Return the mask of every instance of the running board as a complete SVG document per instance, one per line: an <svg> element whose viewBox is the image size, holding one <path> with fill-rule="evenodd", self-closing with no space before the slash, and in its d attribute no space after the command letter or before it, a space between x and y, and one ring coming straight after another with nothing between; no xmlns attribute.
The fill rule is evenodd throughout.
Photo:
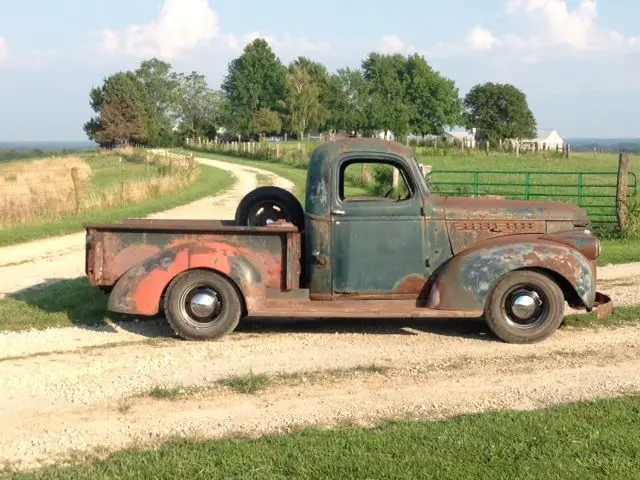
<svg viewBox="0 0 640 480"><path fill-rule="evenodd" d="M483 312L453 311L438 310L417 306L415 300L352 300L314 301L306 299L292 299L267 299L264 310L250 312L249 316L253 317L328 318L374 318L378 317L389 318L479 318L483 316Z"/></svg>

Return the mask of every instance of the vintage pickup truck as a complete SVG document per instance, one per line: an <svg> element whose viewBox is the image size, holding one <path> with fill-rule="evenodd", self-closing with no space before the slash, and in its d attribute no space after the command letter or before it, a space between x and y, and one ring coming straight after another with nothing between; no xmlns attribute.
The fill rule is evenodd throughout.
<svg viewBox="0 0 640 480"><path fill-rule="evenodd" d="M368 139L348 139L324 143L315 150L309 162L304 210L293 194L275 187L261 187L251 192L240 202L235 219L198 221L130 219L115 225L86 225L86 272L90 283L109 293L108 310L135 316L155 316L163 313L177 336L192 340L219 339L234 330L242 317L365 318L463 317L484 318L497 337L511 343L534 343L550 337L563 322L566 301L573 308L597 312L599 319L608 316L612 308L610 298L596 291L596 265L601 246L584 211L570 204L483 198L443 197L432 195L424 175L411 150L399 143Z"/></svg>

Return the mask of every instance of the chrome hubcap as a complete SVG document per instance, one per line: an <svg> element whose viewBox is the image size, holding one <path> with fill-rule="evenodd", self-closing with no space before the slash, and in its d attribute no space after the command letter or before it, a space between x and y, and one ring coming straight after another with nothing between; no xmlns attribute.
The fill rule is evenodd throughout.
<svg viewBox="0 0 640 480"><path fill-rule="evenodd" d="M190 290L184 294L181 300L183 315L188 318L197 323L209 323L213 321L220 315L222 308L222 302L216 291L207 286L200 286Z"/></svg>
<svg viewBox="0 0 640 480"><path fill-rule="evenodd" d="M193 296L190 301L190 308L195 315L202 318L209 317L215 312L218 304L218 300L214 291L200 291Z"/></svg>
<svg viewBox="0 0 640 480"><path fill-rule="evenodd" d="M523 293L519 294L513 299L511 307L514 315L520 319L525 320L529 319L534 316L541 303L539 297L533 292L531 293Z"/></svg>
<svg viewBox="0 0 640 480"><path fill-rule="evenodd" d="M518 288L508 295L506 302L506 311L509 321L517 326L529 328L535 326L544 320L545 305L539 293L534 290L525 288Z"/></svg>

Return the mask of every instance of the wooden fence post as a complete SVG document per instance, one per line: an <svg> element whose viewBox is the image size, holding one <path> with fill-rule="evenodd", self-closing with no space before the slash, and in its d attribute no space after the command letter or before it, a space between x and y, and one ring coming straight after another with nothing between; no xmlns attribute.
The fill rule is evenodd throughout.
<svg viewBox="0 0 640 480"><path fill-rule="evenodd" d="M119 165L120 185L120 199L123 203L124 201L124 181L123 172L122 157L119 157Z"/></svg>
<svg viewBox="0 0 640 480"><path fill-rule="evenodd" d="M629 225L628 196L628 183L629 161L628 153L620 153L619 160L616 201L618 224L620 231L624 233L628 229Z"/></svg>
<svg viewBox="0 0 640 480"><path fill-rule="evenodd" d="M71 175L74 191L75 210L75 214L79 213L81 201L80 192L80 184L79 171L77 167L73 167L71 170Z"/></svg>

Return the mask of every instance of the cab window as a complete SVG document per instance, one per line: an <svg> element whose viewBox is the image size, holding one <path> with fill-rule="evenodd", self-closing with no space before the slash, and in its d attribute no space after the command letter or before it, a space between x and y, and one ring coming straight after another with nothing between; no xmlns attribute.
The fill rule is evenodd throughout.
<svg viewBox="0 0 640 480"><path fill-rule="evenodd" d="M345 202L372 201L398 202L410 199L414 193L406 171L395 163L388 163L379 161L355 160L343 164L340 169L339 188L340 200Z"/></svg>

